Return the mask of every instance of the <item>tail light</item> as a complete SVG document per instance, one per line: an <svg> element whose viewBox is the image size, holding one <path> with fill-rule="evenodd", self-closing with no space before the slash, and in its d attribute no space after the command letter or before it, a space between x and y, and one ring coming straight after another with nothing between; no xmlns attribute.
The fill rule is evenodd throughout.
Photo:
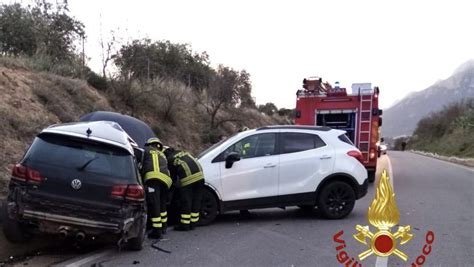
<svg viewBox="0 0 474 267"><path fill-rule="evenodd" d="M145 197L145 193L143 187L140 185L129 185L127 189L126 195L126 199L139 201L143 201Z"/></svg>
<svg viewBox="0 0 474 267"><path fill-rule="evenodd" d="M126 193L127 185L115 185L114 187L113 185L111 192L111 196L114 198L122 198L124 197Z"/></svg>
<svg viewBox="0 0 474 267"><path fill-rule="evenodd" d="M373 149L370 149L370 154L369 155L370 159L374 159L376 154L375 153L375 149L371 148Z"/></svg>
<svg viewBox="0 0 474 267"><path fill-rule="evenodd" d="M145 197L145 193L143 187L140 185L116 185L112 187L111 193L111 197L115 198L124 199L135 201L144 201Z"/></svg>
<svg viewBox="0 0 474 267"><path fill-rule="evenodd" d="M43 181L43 177L41 176L40 172L28 167L26 167L18 163L18 164L14 165L13 169L12 170L12 179L25 182L33 183L37 184L42 182Z"/></svg>
<svg viewBox="0 0 474 267"><path fill-rule="evenodd" d="M361 152L356 150L352 150L348 152L347 151L347 155L355 158L360 162L363 163L364 159L363 160L363 156Z"/></svg>

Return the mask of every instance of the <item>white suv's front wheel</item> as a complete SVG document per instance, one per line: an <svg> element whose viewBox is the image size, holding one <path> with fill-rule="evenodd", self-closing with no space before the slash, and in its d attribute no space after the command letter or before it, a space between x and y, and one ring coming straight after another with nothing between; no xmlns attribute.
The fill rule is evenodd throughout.
<svg viewBox="0 0 474 267"><path fill-rule="evenodd" d="M324 217L328 219L340 219L346 217L353 210L355 203L356 195L352 187L348 184L344 182L340 181L335 181L328 184L324 187L319 195L318 200L318 208L321 212Z"/></svg>
<svg viewBox="0 0 474 267"><path fill-rule="evenodd" d="M203 189L202 202L201 206L200 219L197 225L201 225L201 226L210 224L217 217L218 211L218 203L216 198L212 192L209 189L205 188L207 189Z"/></svg>

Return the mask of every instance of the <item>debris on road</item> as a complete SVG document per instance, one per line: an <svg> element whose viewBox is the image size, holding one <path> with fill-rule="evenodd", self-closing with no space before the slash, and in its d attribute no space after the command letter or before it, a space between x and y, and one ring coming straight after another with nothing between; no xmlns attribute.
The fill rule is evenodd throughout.
<svg viewBox="0 0 474 267"><path fill-rule="evenodd" d="M161 241L159 240L157 241L156 241L153 243L152 243L151 247L159 251L161 251L169 254L173 253L171 251L163 249L163 248L158 247L158 243Z"/></svg>

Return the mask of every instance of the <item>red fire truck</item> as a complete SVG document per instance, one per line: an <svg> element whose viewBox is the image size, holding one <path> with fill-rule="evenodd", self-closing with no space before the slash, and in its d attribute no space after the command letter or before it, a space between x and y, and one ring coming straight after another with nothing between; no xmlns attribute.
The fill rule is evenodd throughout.
<svg viewBox="0 0 474 267"><path fill-rule="evenodd" d="M382 124L382 111L378 107L379 87L372 88L371 83L352 84L352 93L348 94L345 88L340 88L337 82L334 87L320 78L313 77L303 80L303 89L297 90L296 113L295 124L300 125L311 125L326 126L337 129L345 130L349 138L359 149L363 156L363 163L368 171L369 182L375 181L375 174L377 163L377 141L379 141L379 128Z"/></svg>

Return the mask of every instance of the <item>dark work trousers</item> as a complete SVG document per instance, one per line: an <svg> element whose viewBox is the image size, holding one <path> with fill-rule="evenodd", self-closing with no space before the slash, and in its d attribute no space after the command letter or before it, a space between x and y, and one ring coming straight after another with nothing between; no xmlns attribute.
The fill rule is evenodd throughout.
<svg viewBox="0 0 474 267"><path fill-rule="evenodd" d="M178 189L179 195L180 197L181 225L193 227L197 224L199 220L199 216L201 208L202 197L204 185L204 180L199 181Z"/></svg>
<svg viewBox="0 0 474 267"><path fill-rule="evenodd" d="M157 179L150 179L146 181L147 192L146 196L147 200L149 221L152 229L160 230L167 225L167 213L166 204L168 193L168 189L166 185L161 181Z"/></svg>

